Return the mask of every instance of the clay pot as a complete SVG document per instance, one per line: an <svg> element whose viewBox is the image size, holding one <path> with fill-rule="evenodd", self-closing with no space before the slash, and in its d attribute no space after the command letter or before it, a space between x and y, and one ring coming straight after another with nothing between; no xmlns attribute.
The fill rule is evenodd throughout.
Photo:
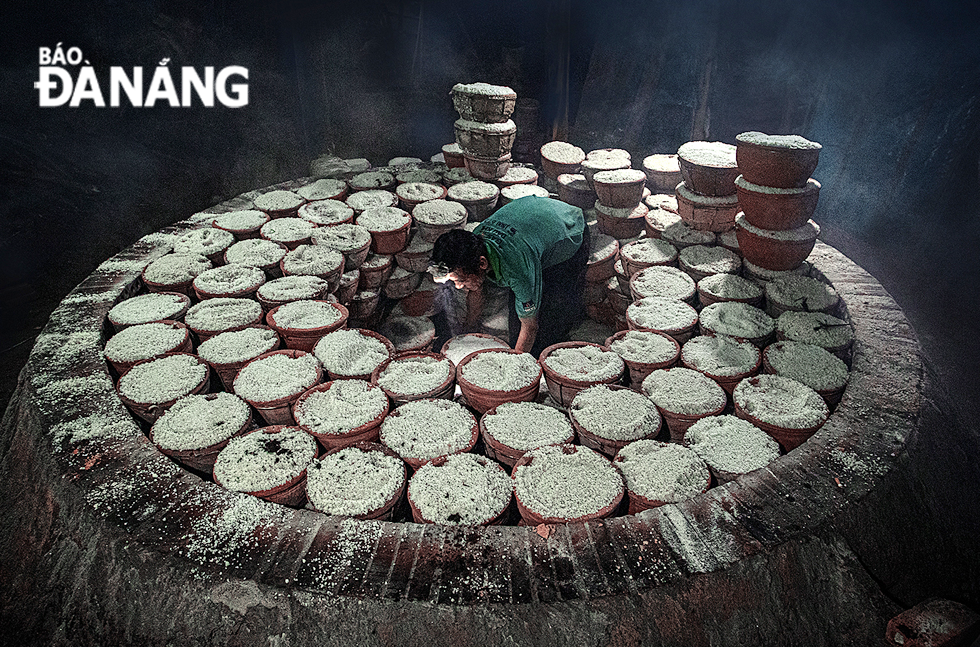
<svg viewBox="0 0 980 647"><path fill-rule="evenodd" d="M271 219L269 215L259 210L246 210L252 217L252 222L246 225L240 221L241 224L229 224L227 219L222 218L225 214L216 214L215 218L211 223L213 227L227 231L233 234L237 241L258 238L261 227Z"/></svg>
<svg viewBox="0 0 980 647"><path fill-rule="evenodd" d="M573 398L573 405L569 405L569 417L579 439L580 444L612 458L625 446L636 440L656 438L659 434L662 424L662 419L658 416L657 426L655 431L643 437L627 440L618 440L606 438L595 434L585 427L576 417ZM608 388L615 390L633 390L628 387L620 385L612 385Z"/></svg>
<svg viewBox="0 0 980 647"><path fill-rule="evenodd" d="M690 358L685 357L683 347L680 354L681 366L699 371L716 382L730 395L732 394L736 385L743 379L757 374L761 366L762 360L762 354L755 345L747 341L736 340L736 343L744 344L757 350L755 363L748 369L739 373L722 375L711 372L700 368L690 361Z"/></svg>
<svg viewBox="0 0 980 647"><path fill-rule="evenodd" d="M392 273L384 287L384 295L392 299L403 299L408 296L413 292L421 285L422 273L415 273L398 271Z"/></svg>
<svg viewBox="0 0 980 647"><path fill-rule="evenodd" d="M161 452L174 460L191 469L207 474L212 472L213 466L219 452L233 439L248 432L253 426L253 418L250 408L247 417L238 431L222 441L210 446L191 450L173 450L159 446L154 439L154 432L155 426L150 429L149 438ZM210 393L203 396L211 401L220 395L216 393Z"/></svg>
<svg viewBox="0 0 980 647"><path fill-rule="evenodd" d="M591 256L587 264L586 275L586 281L604 281L615 276L615 265L619 250L619 243L610 246L610 251L604 256L593 261Z"/></svg>
<svg viewBox="0 0 980 647"><path fill-rule="evenodd" d="M487 518L472 523L473 526L487 526L500 525L504 519L513 497L511 495L507 497L506 503L499 508L492 511ZM427 518L412 499L412 491L410 487L407 499L412 512L413 522L422 524L439 523ZM503 472L503 467L483 456L474 458L483 467L489 465L491 470ZM449 456L442 456L428 462L432 467L442 467L448 460ZM507 474L505 473L498 475L502 478ZM465 485L461 481L458 486Z"/></svg>
<svg viewBox="0 0 980 647"><path fill-rule="evenodd" d="M396 406L412 401L426 399L452 399L455 389L455 367L452 362L439 353L419 351L410 351L397 354L381 363L372 373L370 379L371 383L380 386ZM379 378L392 362L419 357L428 357L449 363L449 374L442 383L424 393L412 394L399 393L379 385Z"/></svg>
<svg viewBox="0 0 980 647"><path fill-rule="evenodd" d="M677 154L653 154L643 159L642 168L647 177L647 184L654 193L673 193L675 187L682 179Z"/></svg>
<svg viewBox="0 0 980 647"><path fill-rule="evenodd" d="M628 359L624 357L623 360L627 367L629 378L629 384L638 389L646 377L655 370L673 367L677 362L681 351L681 347L677 340L664 332L650 331L652 334L656 334L671 342L674 346L676 351L670 358L660 362L640 362ZM624 337L630 330L620 330L605 340L604 347L611 351L612 343Z"/></svg>
<svg viewBox="0 0 980 647"><path fill-rule="evenodd" d="M577 146L561 141L554 141L543 144L540 150L542 169L547 176L556 180L561 174L579 174L580 165L586 158L585 152Z"/></svg>
<svg viewBox="0 0 980 647"><path fill-rule="evenodd" d="M466 183L459 183L450 188L448 195L449 199L460 203L465 207L468 215L468 220L474 222L478 222L483 220L493 213L498 203L500 192L499 187L492 185L494 191L489 191L485 197L475 198L466 197L463 195Z"/></svg>
<svg viewBox="0 0 980 647"><path fill-rule="evenodd" d="M195 296L192 285L193 278L182 281L163 283L151 281L147 277L147 270L154 264L151 263L141 271L141 278L148 292L163 292L178 293L193 297ZM214 269L211 263L205 256L197 256L195 262L200 263L204 272L208 269ZM168 255L163 258L164 259L177 255Z"/></svg>
<svg viewBox="0 0 980 647"><path fill-rule="evenodd" d="M375 290L379 291L384 286L394 269L394 256L381 254L379 255L374 255L370 263L366 260L359 269L358 289L362 291L367 290Z"/></svg>
<svg viewBox="0 0 980 647"><path fill-rule="evenodd" d="M746 181L742 175L736 182L738 204L750 224L761 229L780 231L794 229L805 225L816 210L821 184L811 177L803 188L784 189L761 186Z"/></svg>
<svg viewBox="0 0 980 647"><path fill-rule="evenodd" d="M191 353L178 353L166 353L158 357L138 362L133 366L157 361L163 358L178 355L186 355L191 357L206 368L203 379L189 390L166 402L153 403L135 402L120 392L119 383L125 376L120 377L116 384L116 390L120 399L132 413L141 419L152 424L160 417L182 396L209 392L211 370L207 363Z"/></svg>
<svg viewBox="0 0 980 647"><path fill-rule="evenodd" d="M303 393L306 389L280 398L267 401L261 401L245 399L259 414L262 419L269 425L296 425L292 413L292 405ZM270 351L261 355L245 363L242 370L250 364L278 354L284 354L296 359L309 353L292 349ZM310 387L322 381L323 370L318 360L317 361L315 379ZM233 391L238 392L235 388L233 383ZM238 376L233 380L237 382ZM241 375L241 369L237 374Z"/></svg>
<svg viewBox="0 0 980 647"><path fill-rule="evenodd" d="M592 182L599 203L604 206L619 209L634 208L641 203L645 186L646 176L642 171L627 168L619 170L599 171L593 175Z"/></svg>
<svg viewBox="0 0 980 647"><path fill-rule="evenodd" d="M612 385L620 383L626 371L625 362L622 370L619 374L600 380L576 380L557 373L546 364L547 357L560 348L571 348L591 346L607 351L607 349L601 345L589 342L577 341L570 341L566 342L560 342L547 347L542 351L539 358L549 393L553 399L565 408L569 407L575 396L581 391L591 386L602 384Z"/></svg>
<svg viewBox="0 0 980 647"><path fill-rule="evenodd" d="M306 503L306 481L307 469L305 468L298 474L280 484L265 490L248 492L246 493L269 502L291 507L300 507ZM289 428L296 428L292 425L276 424L253 430L247 433L278 434ZM216 476L211 472L215 483L224 487Z"/></svg>
<svg viewBox="0 0 980 647"><path fill-rule="evenodd" d="M338 303L319 301L339 311L340 317L335 322L322 326L311 328L290 328L279 325L276 321L276 316L282 306L274 307L266 316L266 320L269 326L281 336L285 343L286 348L311 352L317 341L328 333L344 327L348 319L349 313L346 307Z"/></svg>
<svg viewBox="0 0 980 647"><path fill-rule="evenodd" d="M511 167L512 154L508 152L498 157L488 157L473 155L469 153L464 153L464 165L468 172L475 178L486 180L495 180L504 176Z"/></svg>
<svg viewBox="0 0 980 647"><path fill-rule="evenodd" d="M785 452L789 452L797 447L810 438L825 423L802 429L797 429L782 427L765 422L744 411L736 401L735 406L735 415L751 423L764 431L777 441Z"/></svg>
<svg viewBox="0 0 980 647"><path fill-rule="evenodd" d="M463 368L476 357L485 353L503 353L519 355L523 352L513 349L484 349L467 355L456 368L455 377L467 405L482 414L504 402L526 402L535 400L539 393L541 372L540 369L535 379L528 385L519 389L511 390L503 390L487 389L476 385L466 380L463 376Z"/></svg>
<svg viewBox="0 0 980 647"><path fill-rule="evenodd" d="M686 182L682 182L675 188L680 218L693 228L700 231L721 232L731 229L734 224L735 218L739 210L739 201L738 196L734 194L720 197L710 197L697 194L689 189Z"/></svg>
<svg viewBox="0 0 980 647"><path fill-rule="evenodd" d="M445 164L450 168L464 167L464 156L459 144L453 142L453 143L441 146Z"/></svg>
<svg viewBox="0 0 980 647"><path fill-rule="evenodd" d="M502 123L508 121L513 113L516 105L517 95L512 89L506 86L497 86L480 83L473 84L456 84L452 90L452 98L454 107L463 119L477 122L490 123Z"/></svg>
<svg viewBox="0 0 980 647"><path fill-rule="evenodd" d="M447 188L439 184L419 182L407 182L399 185L396 189L395 192L398 197L403 209L411 213L414 208L420 204L431 200L444 199L447 193ZM422 191L432 196L430 197L422 197Z"/></svg>
<svg viewBox="0 0 980 647"><path fill-rule="evenodd" d="M232 298L251 298L266 281L266 274L258 268L248 268L244 266L237 266L227 265L209 270L195 277L192 285L198 300L221 297ZM212 291L206 282L209 272L224 272L233 267L240 271L250 273L249 281L239 289L228 291Z"/></svg>
<svg viewBox="0 0 980 647"><path fill-rule="evenodd" d="M591 159L587 158L580 164L581 172L590 188L597 190L594 181L594 177L596 173L604 171L624 170L631 168L631 162L629 158L617 156L609 157L596 157ZM642 199L642 188L641 195L640 199Z"/></svg>
<svg viewBox="0 0 980 647"><path fill-rule="evenodd" d="M621 240L637 237L644 231L645 217L649 210L643 203L639 203L632 209L609 208L598 201L594 204L596 212L598 229L603 233Z"/></svg>
<svg viewBox="0 0 980 647"><path fill-rule="evenodd" d="M504 122L491 124L482 123L470 120L461 119L454 122L454 128L456 139L465 156L471 156L477 158L498 160L504 156L509 155L516 136L516 124L509 119Z"/></svg>
<svg viewBox="0 0 980 647"><path fill-rule="evenodd" d="M842 386L829 389L815 389L816 392L823 398L829 409L833 410L840 401L845 390L846 386L846 381ZM764 349L762 355L762 364L763 372L770 374L779 374L770 363L769 358L770 349L772 349L781 342L775 342Z"/></svg>
<svg viewBox="0 0 980 647"><path fill-rule="evenodd" d="M763 186L781 188L804 188L818 163L821 146L814 142L807 142L808 146L802 147L787 145L767 145L754 142L761 133L747 132L736 135L736 158L739 170L748 182Z"/></svg>
<svg viewBox="0 0 980 647"><path fill-rule="evenodd" d="M764 269L776 271L792 270L800 266L806 259L814 247L820 228L812 219L799 228L785 231L764 230L750 225L741 212L736 219L736 235L744 259Z"/></svg>
<svg viewBox="0 0 980 647"><path fill-rule="evenodd" d="M189 309L191 304L191 298L186 294L175 292L160 292L154 294L165 295L169 295L172 297L174 304L172 312L165 317L157 320L147 321L138 321L131 323L121 321L114 314L111 309L106 317L112 327L115 334L130 326L145 323L152 323L160 321L178 321L182 319ZM144 298L149 299L149 295L138 295L136 299Z"/></svg>
<svg viewBox="0 0 980 647"><path fill-rule="evenodd" d="M114 360L106 354L106 361L110 364L117 374L121 376L125 374L138 362L160 357L166 354L178 352L187 353L192 353L193 349L193 345L188 327L184 323L170 320L164 320L159 322L151 322L163 324L175 329L181 329L183 332L182 338L172 347L151 356L143 357L138 360L132 361L124 361Z"/></svg>
<svg viewBox="0 0 980 647"><path fill-rule="evenodd" d="M680 147L677 157L682 179L689 190L703 196L718 197L735 195L734 182L739 173L735 158L735 147L717 142L687 142ZM699 160L698 147L711 147L716 163L710 164Z"/></svg>
<svg viewBox="0 0 980 647"><path fill-rule="evenodd" d="M407 483L407 468L403 464L403 476L401 484L383 504L377 508L360 515L353 515L354 519L367 520L390 521L396 506L403 497ZM365 452L379 452L402 461L400 457L393 451L377 442L359 441L344 446L328 449L321 458L329 456L338 452L347 447L353 447ZM320 512L326 512L318 509L311 500L310 507Z"/></svg>
<svg viewBox="0 0 980 647"><path fill-rule="evenodd" d="M349 320L354 320L359 322L363 322L372 316L375 312L379 303L381 292L378 290L368 289L370 290L358 290L347 303L349 314Z"/></svg>
<svg viewBox="0 0 980 647"><path fill-rule="evenodd" d="M471 451L476 444L479 438L479 428L477 420L471 413L467 412L472 419L470 439L466 446L460 448L452 453L466 453ZM445 454L441 457L425 458L400 456L406 463L415 470L417 470L427 463L452 454ZM390 412L388 418L401 416L403 412L397 407ZM432 398L420 398L424 400L434 399ZM451 388L450 395L453 393Z"/></svg>
<svg viewBox="0 0 980 647"><path fill-rule="evenodd" d="M399 301L399 305L404 313L410 317L427 316L432 312L434 307L436 290L432 289L417 289Z"/></svg>
<svg viewBox="0 0 980 647"><path fill-rule="evenodd" d="M384 345L388 352L388 358L389 360L396 355L396 350L394 344L388 339L378 332L364 328L350 329L355 330L362 335L372 337L378 340ZM367 381L371 381L372 373L357 374L351 375L336 373L326 369L327 376L329 380L351 379L361 379Z"/></svg>
<svg viewBox="0 0 980 647"><path fill-rule="evenodd" d="M293 405L293 414L298 426L318 440L328 453L362 442L378 442L381 424L388 414L390 408L387 398L383 409L374 419L364 424L336 434L319 433L313 428L301 422L304 418L304 408L309 397L314 394L328 391L339 382L333 380L315 385L300 395ZM378 389L377 385L369 385L368 389Z"/></svg>
<svg viewBox="0 0 980 647"><path fill-rule="evenodd" d="M557 179L557 193L559 200L583 209L583 210L592 208L597 200L597 196L594 190L589 187L583 175L567 173L559 175Z"/></svg>

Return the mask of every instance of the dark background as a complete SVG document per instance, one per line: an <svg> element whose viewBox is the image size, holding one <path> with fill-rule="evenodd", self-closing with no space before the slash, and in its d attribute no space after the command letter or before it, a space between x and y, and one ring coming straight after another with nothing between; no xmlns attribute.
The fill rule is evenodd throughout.
<svg viewBox="0 0 980 647"><path fill-rule="evenodd" d="M468 3L439 0L416 2L277 3L209 1L72 3L7 2L0 31L0 311L2 322L0 402L6 402L38 332L57 303L101 262L148 233L242 192L308 174L310 160L323 153L367 158L377 165L400 155L428 158L453 139L452 84L479 81L505 84L538 103L537 118L520 133L527 145L562 137L584 148L621 147L630 150L637 165L646 154L672 152L692 138L733 142L738 132L797 133L824 144L815 176L823 185L816 218L825 239L875 275L906 311L930 356L965 412L980 399L980 386L971 377L978 358L978 202L980 187L980 24L975 3L802 0L784 3L707 1L580 2L573 0ZM38 107L38 48L56 46L79 46L98 72L106 95L108 66L144 67L148 79L159 59L170 57L170 68L239 65L249 68L249 104L241 108L152 108Z"/></svg>

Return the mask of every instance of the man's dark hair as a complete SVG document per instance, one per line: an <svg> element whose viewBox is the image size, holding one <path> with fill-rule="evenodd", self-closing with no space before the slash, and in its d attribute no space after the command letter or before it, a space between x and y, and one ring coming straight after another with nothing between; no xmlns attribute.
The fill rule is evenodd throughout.
<svg viewBox="0 0 980 647"><path fill-rule="evenodd" d="M480 257L487 254L485 244L481 235L475 234L464 229L453 229L441 235L435 242L431 258L430 267L434 267L443 274L459 270L469 274L478 274L480 270Z"/></svg>

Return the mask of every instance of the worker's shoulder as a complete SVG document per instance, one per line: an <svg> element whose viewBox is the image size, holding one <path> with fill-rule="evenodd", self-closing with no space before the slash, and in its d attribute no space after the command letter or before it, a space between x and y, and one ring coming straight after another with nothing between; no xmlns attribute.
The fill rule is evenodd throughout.
<svg viewBox="0 0 980 647"><path fill-rule="evenodd" d="M525 222L536 223L546 214L555 216L561 219L584 219L583 211L578 207L553 198L532 195L522 197L503 206L491 215L485 222L497 222L509 224L520 224Z"/></svg>

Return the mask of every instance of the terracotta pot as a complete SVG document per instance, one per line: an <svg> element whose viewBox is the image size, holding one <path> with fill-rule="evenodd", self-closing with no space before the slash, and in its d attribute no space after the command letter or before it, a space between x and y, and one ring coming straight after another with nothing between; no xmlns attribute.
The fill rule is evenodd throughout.
<svg viewBox="0 0 980 647"><path fill-rule="evenodd" d="M454 86L452 90L452 98L454 107L463 119L486 123L502 123L508 121L513 113L516 105L517 95L512 89L506 86L499 86L482 83L466 84L461 83Z"/></svg>
<svg viewBox="0 0 980 647"><path fill-rule="evenodd" d="M678 212L682 220L687 223L693 228L701 231L720 232L728 230L733 227L739 208L738 196L734 194L720 197L710 197L699 195L688 188L685 181L676 186L676 194L678 206Z"/></svg>
<svg viewBox="0 0 980 647"><path fill-rule="evenodd" d="M390 276L384 287L384 295L393 299L403 299L411 294L421 285L422 273L416 273L397 271Z"/></svg>
<svg viewBox="0 0 980 647"><path fill-rule="evenodd" d="M737 302L746 304L761 308L763 304L763 289L755 283L742 277L737 277L730 275L739 280L746 282L759 288L757 293L753 296L741 297L722 297L714 294L701 284L704 279L698 282L697 290L698 300L702 308L716 303L725 302Z"/></svg>
<svg viewBox="0 0 980 647"><path fill-rule="evenodd" d="M540 150L542 169L547 176L556 180L561 174L575 174L579 173L581 163L587 158L583 150L569 143L560 141L553 141L543 144Z"/></svg>
<svg viewBox="0 0 980 647"><path fill-rule="evenodd" d="M687 142L679 148L677 158L682 178L689 190L703 196L718 197L735 195L734 182L739 173L735 157L735 146L718 142ZM710 162L700 153L706 149L711 149Z"/></svg>
<svg viewBox="0 0 980 647"><path fill-rule="evenodd" d="M120 320L111 309L106 317L112 327L115 334L130 326L145 323L154 323L160 321L181 321L189 309L191 304L191 298L185 294L174 292L161 292L153 294L162 295L169 295L173 302L173 307L171 312L164 318L148 321L141 320L130 323ZM150 295L140 295L132 298L138 299L142 298L151 299Z"/></svg>
<svg viewBox="0 0 980 647"><path fill-rule="evenodd" d="M231 265L227 265L209 270L195 277L192 285L198 300L223 297L230 298L251 298L266 281L266 274L257 268L246 268L242 266L236 266L243 272L250 272L253 276L249 277L250 280L239 289L224 291L213 291L206 281L210 272L228 272L227 268L236 267Z"/></svg>
<svg viewBox="0 0 980 647"><path fill-rule="evenodd" d="M497 406L488 409L480 418L479 427L481 436L484 441L486 455L511 468L528 450L516 449L505 444L496 439L488 430L486 424L487 418L496 414ZM575 437L574 429L572 426L567 437L558 442L552 443L556 445L574 443Z"/></svg>
<svg viewBox="0 0 980 647"><path fill-rule="evenodd" d="M403 250L407 247L410 235L411 219L397 229L384 231L378 230L369 230L371 233L370 251L379 255L392 255ZM358 268L363 261L357 264Z"/></svg>
<svg viewBox="0 0 980 647"><path fill-rule="evenodd" d="M465 167L470 174L475 178L491 181L495 180L505 175L511 166L511 155L509 152L497 157L483 157L464 153L464 161Z"/></svg>
<svg viewBox="0 0 980 647"><path fill-rule="evenodd" d="M757 374L761 366L762 358L761 351L758 351L756 360L750 368L744 371L734 374L722 375L700 368L690 361L690 358L685 358L683 348L681 351L681 365L687 368L699 371L716 382L730 395L732 394L736 385L743 379ZM746 341L741 343L747 344L751 347L758 349L755 345Z"/></svg>
<svg viewBox="0 0 980 647"><path fill-rule="evenodd" d="M452 399L455 389L455 367L452 362L439 353L419 351L411 351L402 353L395 353L394 356L383 362L371 373L370 382L381 387L396 406L412 401L426 399ZM413 394L399 393L379 385L379 378L393 361L425 357L447 362L449 366L449 374L439 385L423 393Z"/></svg>
<svg viewBox="0 0 980 647"><path fill-rule="evenodd" d="M604 281L615 276L615 264L617 260L619 249L619 244L617 241L614 245L610 245L608 253L601 257L594 260L590 257L586 269L586 281ZM593 243L597 236L593 235Z"/></svg>
<svg viewBox="0 0 980 647"><path fill-rule="evenodd" d="M305 467L301 472L288 480L274 487L259 491L247 492L248 494L267 501L290 507L302 507L306 502L306 491L305 487L307 472ZM293 425L276 424L253 430L247 433L278 434L289 428L294 428ZM219 479L212 473L212 477L215 483L223 487Z"/></svg>
<svg viewBox="0 0 980 647"><path fill-rule="evenodd" d="M375 331L364 328L352 328L349 330L355 330L362 335L375 338L383 344L387 350L389 360L396 355L396 350L393 343L381 334ZM326 372L329 380L352 379L361 379L366 381L370 381L372 376L372 372L361 374L351 374L351 375L336 373L327 369Z"/></svg>
<svg viewBox="0 0 980 647"><path fill-rule="evenodd" d="M410 317L427 316L432 312L434 307L436 290L427 289L427 290L417 289L401 299L399 304L403 312Z"/></svg>
<svg viewBox="0 0 980 647"><path fill-rule="evenodd" d="M549 393L555 401L565 408L569 407L576 394L586 388L600 384L614 385L621 382L626 371L625 362L620 373L611 377L599 380L576 380L559 374L545 364L547 357L560 348L571 348L591 346L607 351L602 345L589 342L577 341L569 341L567 342L560 342L547 347L542 351L539 358Z"/></svg>
<svg viewBox="0 0 980 647"><path fill-rule="evenodd" d="M427 242L423 245L417 245L416 242L410 242L409 247L394 255L397 266L411 273L422 273L427 271L431 257L433 247L432 244ZM416 233L421 241L421 228Z"/></svg>
<svg viewBox="0 0 980 647"><path fill-rule="evenodd" d="M660 362L640 362L622 357L628 371L629 384L638 389L645 378L655 370L672 367L676 364L680 355L681 347L677 340L664 332L649 331L670 341L675 349L675 353L669 358ZM605 340L604 347L611 351L612 342L622 339L630 330L620 330Z"/></svg>
<svg viewBox="0 0 980 647"><path fill-rule="evenodd" d="M453 168L464 167L464 156L462 150L457 143L454 142L450 144L443 145L441 149L444 157L444 161L448 168Z"/></svg>
<svg viewBox="0 0 980 647"><path fill-rule="evenodd" d="M376 312L380 299L381 292L378 290L358 290L347 303L347 307L349 312L349 320L361 322L368 319Z"/></svg>
<svg viewBox="0 0 980 647"><path fill-rule="evenodd" d="M392 255L380 254L371 255L360 267L359 272L358 289L362 291L367 290L373 290L380 291L386 283L394 269L394 258Z"/></svg>
<svg viewBox="0 0 980 647"><path fill-rule="evenodd" d="M240 220L235 224L228 223L229 218L222 218L225 214L215 214L215 218L211 223L213 227L227 231L233 234L237 241L258 238L261 227L271 219L269 215L259 210L246 210L250 216L248 219L253 221L247 224ZM240 212L230 212L233 213L242 213Z"/></svg>
<svg viewBox="0 0 980 647"><path fill-rule="evenodd" d="M666 328L658 329L645 326L638 322L634 318L634 314L627 310L626 317L629 329L667 334L682 345L692 337L698 324L698 313L693 307L687 304L690 309L690 320L682 323L678 321L681 325L673 326ZM645 297L642 299L638 299L634 304L645 299L657 299L661 297Z"/></svg>
<svg viewBox="0 0 980 647"><path fill-rule="evenodd" d="M464 206L467 212L469 221L476 222L482 221L493 213L497 206L499 199L500 192L498 187L491 185L495 190L492 194L482 198L471 199L463 197L451 190L448 192L449 199L458 202ZM450 188L452 189L463 186L466 183L459 183Z"/></svg>
<svg viewBox="0 0 980 647"><path fill-rule="evenodd" d="M830 410L833 410L841 400L846 387L846 381L845 384L837 388L825 389L814 389L824 400ZM763 372L770 374L778 374L769 361L768 354L769 350L781 342L777 342L768 346L763 350L762 359L762 364Z"/></svg>
<svg viewBox="0 0 980 647"><path fill-rule="evenodd" d="M805 225L815 211L818 201L821 184L813 179L809 179L803 188L780 189L761 186L745 181L742 175L736 182L738 202L740 209L744 212L746 220L752 225L761 229L780 231L794 229Z"/></svg>
<svg viewBox="0 0 980 647"><path fill-rule="evenodd" d="M314 386L302 393L292 406L294 418L297 422L298 426L318 440L328 453L362 442L377 442L379 438L380 426L391 408L386 397L384 409L372 420L366 423L337 434L320 433L303 422L304 418L304 408L309 397L317 393L327 392L339 382L332 380ZM377 385L368 385L368 389L378 389Z"/></svg>
<svg viewBox="0 0 980 647"><path fill-rule="evenodd" d="M511 119L501 123L487 124L463 119L454 122L454 128L456 140L466 157L499 160L503 157L509 155L516 136L516 125ZM503 176L505 169L495 177ZM467 165L468 170L473 174L472 169Z"/></svg>
<svg viewBox="0 0 980 647"><path fill-rule="evenodd" d="M195 296L192 285L193 281L193 277L182 281L173 281L164 283L153 281L147 278L147 270L151 268L156 261L145 267L141 273L141 278L148 292L161 292L180 293L192 298ZM208 269L213 269L213 265L206 257L198 255L193 256L187 255L188 259L193 258L195 263L200 265L200 270L205 271ZM156 260L159 261L166 259L180 257L177 255L169 254Z"/></svg>
<svg viewBox="0 0 980 647"><path fill-rule="evenodd" d="M486 353L502 353L519 355L523 353L514 349L484 349L467 355L455 369L455 378L467 405L482 414L504 402L526 402L535 400L539 393L541 373L540 368L536 377L531 383L524 387L512 390L506 390L487 389L474 384L463 377L464 367L477 357Z"/></svg>
<svg viewBox="0 0 980 647"><path fill-rule="evenodd" d="M789 452L796 448L811 437L823 424L801 429L795 429L783 427L764 422L746 412L735 402L735 415L751 423L764 431L777 441L781 447L785 452Z"/></svg>
<svg viewBox="0 0 980 647"><path fill-rule="evenodd" d="M358 290L360 279L360 269L355 269L344 272L341 276L334 294L340 303L346 305L350 302Z"/></svg>
<svg viewBox="0 0 980 647"><path fill-rule="evenodd" d="M245 399L259 414L262 419L269 425L296 425L292 413L292 405L302 394L307 389L283 397L267 401L261 401ZM256 362L277 354L283 354L293 358L296 358L310 354L304 351L288 349L272 351L263 354L245 363L242 370L252 362ZM316 367L316 377L310 387L322 381L323 368L318 361Z"/></svg>
<svg viewBox="0 0 980 647"><path fill-rule="evenodd" d="M654 193L673 193L675 187L682 179L677 154L655 154L645 157L642 163L642 167L647 177L647 184Z"/></svg>
<svg viewBox="0 0 980 647"><path fill-rule="evenodd" d="M645 186L646 176L642 171L627 168L620 170L599 171L593 175L592 182L599 203L604 206L619 209L632 209L641 203Z"/></svg>
<svg viewBox="0 0 980 647"><path fill-rule="evenodd" d="M479 438L479 428L477 419L467 412L472 418L470 439L467 445L452 453L466 453L471 451L476 444ZM448 454L443 454L442 456L429 458L410 457L400 456L407 464L415 470L417 470L427 463L446 456ZM396 405L396 408L389 413L389 418L400 416L402 413ZM421 398L424 399L433 399L431 398ZM450 389L450 398L452 393Z"/></svg>
<svg viewBox="0 0 980 647"><path fill-rule="evenodd" d="M557 181L557 193L559 200L581 208L584 210L593 208L597 200L597 196L594 190L589 187L583 175L579 174L566 173L558 176Z"/></svg>
<svg viewBox="0 0 980 647"><path fill-rule="evenodd" d="M328 333L341 328L345 327L349 314L347 308L341 304L323 301L319 301L339 311L340 317L335 322L322 326L311 328L288 328L277 323L276 316L282 306L278 306L270 311L266 316L267 324L280 335L284 341L286 348L311 352L317 341Z"/></svg>
<svg viewBox="0 0 980 647"><path fill-rule="evenodd" d="M267 213L272 219L288 217L295 217L300 207L307 201L293 191L278 189L267 191L256 197L253 201L255 208ZM284 205L288 203L288 206L274 206L273 201L278 204Z"/></svg>
<svg viewBox="0 0 980 647"><path fill-rule="evenodd" d="M513 496L511 494L504 505L490 513L488 517L482 520L473 522L472 526L492 526L501 524L510 505ZM411 494L412 490L410 488L407 498L412 513L413 521L420 524L439 523L426 517L413 500ZM501 466L483 457L479 457L475 459L481 464L485 466L490 465L493 470L502 470ZM442 467L450 457L444 456L428 461L433 467ZM460 486L466 484L461 482Z"/></svg>
<svg viewBox="0 0 980 647"><path fill-rule="evenodd" d="M643 511L659 507L668 503L668 502L650 499L642 496L632 491L627 486L628 506L628 514L633 515ZM712 473L707 469L707 477L705 481L705 486L699 494L704 494L710 488L712 481Z"/></svg>
<svg viewBox="0 0 980 647"><path fill-rule="evenodd" d="M627 440L617 440L603 437L594 433L582 425L580 421L576 418L574 406L569 406L569 417L579 439L580 444L603 454L609 458L613 458L619 450L636 440L657 438L661 429L662 421L658 414L658 423L655 431L643 437ZM630 387L619 385L612 385L608 388L615 390L626 390L631 391Z"/></svg>
<svg viewBox="0 0 980 647"><path fill-rule="evenodd" d="M764 186L782 188L803 188L818 164L821 146L814 142L807 142L806 148L792 145L768 145L757 143L753 140L760 141L757 136L763 134L754 132L747 132L736 135L736 160L741 173L748 182Z"/></svg>
<svg viewBox="0 0 980 647"><path fill-rule="evenodd" d="M152 322L166 325L172 328L182 330L183 334L179 342L175 343L172 347L150 356L144 357L134 361L124 361L114 360L106 354L106 361L110 364L117 374L121 376L125 374L138 362L157 358L166 354L178 352L185 353L193 353L193 345L188 327L184 323L170 320L164 320L159 322Z"/></svg>
<svg viewBox="0 0 980 647"><path fill-rule="evenodd" d="M428 206L421 206L413 211L413 220L417 230L415 234L428 243L434 243L442 234L454 229L463 227L466 223L468 215L465 205L455 201L441 201ZM455 209L459 207L453 220L443 223L437 222L426 213L431 209ZM428 257L431 256L431 246L425 250L426 258L426 267L416 271L426 271Z"/></svg>
<svg viewBox="0 0 980 647"><path fill-rule="evenodd" d="M495 184L502 189L508 186L520 185L524 184L537 186L538 182L538 173L533 168L526 166L511 166L504 175L494 180Z"/></svg>
<svg viewBox="0 0 980 647"><path fill-rule="evenodd" d="M404 495L407 482L407 468L403 465L403 476L401 484L383 504L377 508L360 515L353 515L354 519L367 520L391 521L396 506L401 500ZM359 441L344 446L328 449L321 458L329 456L349 447L357 448L365 452L379 452L401 461L400 457L393 451L377 442ZM326 514L328 513L317 508L315 504L311 499L310 508Z"/></svg>
<svg viewBox="0 0 980 647"><path fill-rule="evenodd" d="M348 181L352 192L356 192L372 190L391 191L395 188L397 182L393 173L376 169L372 169L355 175ZM357 212L357 208L352 206Z"/></svg>
<svg viewBox="0 0 980 647"><path fill-rule="evenodd" d="M767 270L782 271L792 270L798 267L806 260L813 248L820 231L819 227L812 219L805 225L796 229L785 231L774 231L759 229L748 223L744 215L740 213L736 219L736 235L745 260Z"/></svg>
<svg viewBox="0 0 980 647"><path fill-rule="evenodd" d="M405 210L411 213L415 207L427 201L443 199L447 196L447 187L437 184L422 182L407 182L399 185L395 191L398 196L401 206Z"/></svg>
<svg viewBox="0 0 980 647"><path fill-rule="evenodd" d="M624 157L614 156L612 157L596 157L591 159L587 158L580 164L581 172L590 188L597 191L594 181L594 176L597 172L631 169L631 159ZM641 200L642 198L642 188L641 190Z"/></svg>
<svg viewBox="0 0 980 647"><path fill-rule="evenodd" d="M646 217L649 210L644 204L638 203L633 209L620 209L607 207L597 201L594 206L596 211L598 228L602 233L621 240L638 237L643 231Z"/></svg>
<svg viewBox="0 0 980 647"><path fill-rule="evenodd" d="M178 355L186 355L191 357L206 368L204 378L188 391L166 402L154 403L144 403L133 401L119 391L119 383L126 376L121 376L116 383L116 389L118 396L123 403L134 414L141 419L152 424L160 417L182 396L208 392L210 386L211 370L207 363L191 353L181 353L168 353L152 359L137 362L134 366L141 364L157 361L163 358Z"/></svg>
<svg viewBox="0 0 980 647"><path fill-rule="evenodd" d="M254 423L250 408L246 419L238 431L222 441L207 447L190 450L173 450L162 447L154 442L154 427L150 428L149 437L150 441L156 445L157 449L174 460L191 469L207 474L211 473L218 454L231 440L246 433L253 428ZM209 399L218 397L218 393L210 393L203 396Z"/></svg>

